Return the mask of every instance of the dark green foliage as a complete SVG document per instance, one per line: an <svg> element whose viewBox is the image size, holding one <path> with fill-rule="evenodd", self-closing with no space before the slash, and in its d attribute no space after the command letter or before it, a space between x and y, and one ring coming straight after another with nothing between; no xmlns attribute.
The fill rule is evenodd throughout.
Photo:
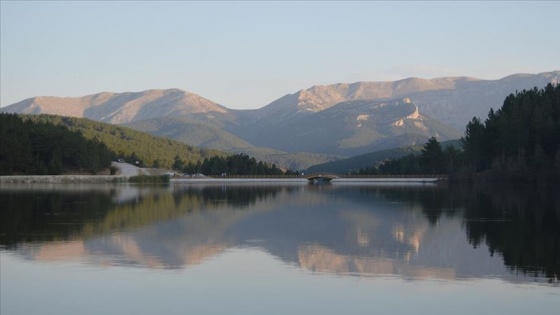
<svg viewBox="0 0 560 315"><path fill-rule="evenodd" d="M463 142L463 146L470 168L475 171L491 171L496 178L511 180L536 181L534 180L555 181L560 180L560 166L558 158L560 154L560 86L551 84L540 90L536 88L509 95L505 100L501 109L495 112L491 110L484 124L475 118L468 124Z"/></svg>
<svg viewBox="0 0 560 315"><path fill-rule="evenodd" d="M385 174L400 175L423 174L433 174L452 173L458 168L461 160L461 152L454 147L452 143L448 143L443 150L442 145L432 136L423 147L418 155L413 153L399 158L391 158L382 162L376 167L363 168L357 173L361 175L370 175Z"/></svg>
<svg viewBox="0 0 560 315"><path fill-rule="evenodd" d="M297 176L301 175L301 172L298 171L286 170L284 174L284 175L289 176Z"/></svg>
<svg viewBox="0 0 560 315"><path fill-rule="evenodd" d="M48 122L24 120L17 115L0 113L0 175L55 175L70 171L86 172L94 174L110 167L114 154L106 145L95 138L87 140L79 131L72 131L63 126L56 126Z"/></svg>
<svg viewBox="0 0 560 315"><path fill-rule="evenodd" d="M420 160L417 155L410 154L398 159L391 159L382 164L378 168L378 173L383 174L417 174L422 173L420 165Z"/></svg>
<svg viewBox="0 0 560 315"><path fill-rule="evenodd" d="M463 152L453 146L446 146L443 152L443 173L450 174L455 173L460 170L464 162Z"/></svg>
<svg viewBox="0 0 560 315"><path fill-rule="evenodd" d="M488 162L488 158L484 149L488 146L486 142L485 131L485 127L476 116L466 126L465 136L461 140L465 152L465 156L474 172L487 168ZM489 113L493 114L493 110Z"/></svg>
<svg viewBox="0 0 560 315"><path fill-rule="evenodd" d="M281 175L282 171L274 165L269 165L243 154L234 155L226 158L225 153L217 151L197 149L169 139L162 138L125 128L92 121L87 119L45 115L16 115L2 114L2 149L0 157L2 174L59 174L69 169L94 173L110 167L111 160L120 159L140 167L159 167L194 173L198 172L210 175L219 175L223 173L234 175ZM49 126L46 131L41 127L30 135L29 132L35 130L33 126ZM16 121L19 127L13 127Z"/></svg>
<svg viewBox="0 0 560 315"><path fill-rule="evenodd" d="M387 150L377 151L349 158L336 160L332 162L315 165L307 169L305 173L319 173L323 172L343 174L355 174L360 170L366 174L378 174L377 170L374 171L377 167L388 162L390 159L395 160L410 155L418 155L421 151L424 145L415 145L406 147L398 148ZM453 148L456 152L460 148L460 144L459 140L448 140L450 141L441 142L441 146L445 148Z"/></svg>
<svg viewBox="0 0 560 315"><path fill-rule="evenodd" d="M513 271L535 276L545 276L552 281L560 280L560 216L560 200L557 196L557 187L553 187L509 186L485 185L481 187L475 185L469 194L465 206L464 216L466 220L464 226L469 241L475 248L483 243L487 245L491 254L499 253L503 258L504 264ZM485 220L472 220L475 218L485 218Z"/></svg>
<svg viewBox="0 0 560 315"><path fill-rule="evenodd" d="M435 137L431 137L428 141L424 147L421 151L420 159L422 168L426 173L433 174L438 174L443 172L444 166L443 153L442 148L440 144Z"/></svg>
<svg viewBox="0 0 560 315"><path fill-rule="evenodd" d="M476 116L467 124L464 137L461 139L462 151L450 146L443 149L434 137L425 145L420 156L409 155L398 159L388 159L377 166L361 169L359 174L398 174L439 173L455 174L459 172L471 179L473 174L480 173L478 179L488 181L548 182L560 182L560 85L549 85L540 91L536 88L509 95L505 100L502 108L496 111L491 109L484 124Z"/></svg>
<svg viewBox="0 0 560 315"><path fill-rule="evenodd" d="M201 161L214 155L225 156L226 154L222 152L213 150L200 149L189 146L177 141L159 137L131 129L93 121L89 119L48 115L22 115L23 119L39 122L47 122L57 125L65 126L71 130L80 132L88 139L96 139L101 142L105 143L108 148L117 154L116 158L120 158L129 163L142 167L151 167L155 165L164 168L171 168L177 156L187 163Z"/></svg>
<svg viewBox="0 0 560 315"><path fill-rule="evenodd" d="M225 157L216 156L206 159L201 163L193 164L195 163L189 163L183 170L184 172L192 174L195 173L201 173L207 175L243 175L283 175L283 172L274 164L270 165L261 161L257 161L254 157L250 157L244 154L237 154L223 158Z"/></svg>
<svg viewBox="0 0 560 315"><path fill-rule="evenodd" d="M181 160L180 156L176 155L174 159L174 164L172 165L172 169L177 170L183 170L185 167L186 166L184 161L182 160Z"/></svg>
<svg viewBox="0 0 560 315"><path fill-rule="evenodd" d="M113 166L112 165L109 169L110 171L110 175L115 175L117 173L118 169L117 167Z"/></svg>

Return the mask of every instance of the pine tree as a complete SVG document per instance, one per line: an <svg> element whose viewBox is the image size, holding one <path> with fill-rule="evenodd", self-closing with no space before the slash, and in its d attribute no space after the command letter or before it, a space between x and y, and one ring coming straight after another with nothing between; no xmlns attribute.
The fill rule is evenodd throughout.
<svg viewBox="0 0 560 315"><path fill-rule="evenodd" d="M438 174L443 172L443 153L442 148L440 144L435 137L430 138L421 151L421 155L420 157L422 165L425 171L432 174Z"/></svg>

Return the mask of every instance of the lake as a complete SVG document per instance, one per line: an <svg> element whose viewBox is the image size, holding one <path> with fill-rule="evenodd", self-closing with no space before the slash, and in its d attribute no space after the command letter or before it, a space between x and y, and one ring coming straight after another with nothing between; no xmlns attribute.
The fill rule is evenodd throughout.
<svg viewBox="0 0 560 315"><path fill-rule="evenodd" d="M0 250L1 268L0 313L4 315L19 314L428 314L554 314L560 309L560 197L555 190L484 186L452 187L430 184L333 184L320 185L300 184L238 184L139 186L128 184L68 185L3 185L0 190L1 220Z"/></svg>

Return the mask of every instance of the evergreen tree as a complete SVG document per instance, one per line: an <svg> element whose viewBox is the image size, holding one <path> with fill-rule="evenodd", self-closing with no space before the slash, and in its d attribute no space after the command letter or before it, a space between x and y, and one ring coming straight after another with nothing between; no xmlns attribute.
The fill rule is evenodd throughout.
<svg viewBox="0 0 560 315"><path fill-rule="evenodd" d="M443 172L443 152L440 144L435 137L431 137L425 145L421 152L420 158L422 167L427 173L434 174L438 174Z"/></svg>
<svg viewBox="0 0 560 315"><path fill-rule="evenodd" d="M62 126L56 126L49 122L33 121L29 120L23 121L18 115L1 113L0 118L0 174L5 175L23 174L36 175L56 175L68 171L86 171L90 173L96 173L103 169L110 168L111 158L115 155L104 144L94 139L87 140L80 132L70 130Z"/></svg>
<svg viewBox="0 0 560 315"><path fill-rule="evenodd" d="M180 155L176 155L174 158L174 162L172 166L172 169L175 170L180 171L184 170L185 166L186 166L184 161L178 156ZM158 159L157 161L159 161Z"/></svg>
<svg viewBox="0 0 560 315"><path fill-rule="evenodd" d="M472 119L466 126L465 136L461 140L462 146L468 161L471 166L473 171L477 171L481 169L483 162L483 156L486 154L483 152L483 148L485 133L485 127L476 116Z"/></svg>

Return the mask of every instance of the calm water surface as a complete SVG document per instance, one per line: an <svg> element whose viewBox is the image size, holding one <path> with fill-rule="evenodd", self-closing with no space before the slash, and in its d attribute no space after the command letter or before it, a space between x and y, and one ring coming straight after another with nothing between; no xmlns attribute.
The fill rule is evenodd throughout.
<svg viewBox="0 0 560 315"><path fill-rule="evenodd" d="M556 314L560 308L560 196L553 191L509 188L473 187L454 188L429 185L223 185L136 186L122 185L81 185L3 185L0 190L1 314L405 314Z"/></svg>

